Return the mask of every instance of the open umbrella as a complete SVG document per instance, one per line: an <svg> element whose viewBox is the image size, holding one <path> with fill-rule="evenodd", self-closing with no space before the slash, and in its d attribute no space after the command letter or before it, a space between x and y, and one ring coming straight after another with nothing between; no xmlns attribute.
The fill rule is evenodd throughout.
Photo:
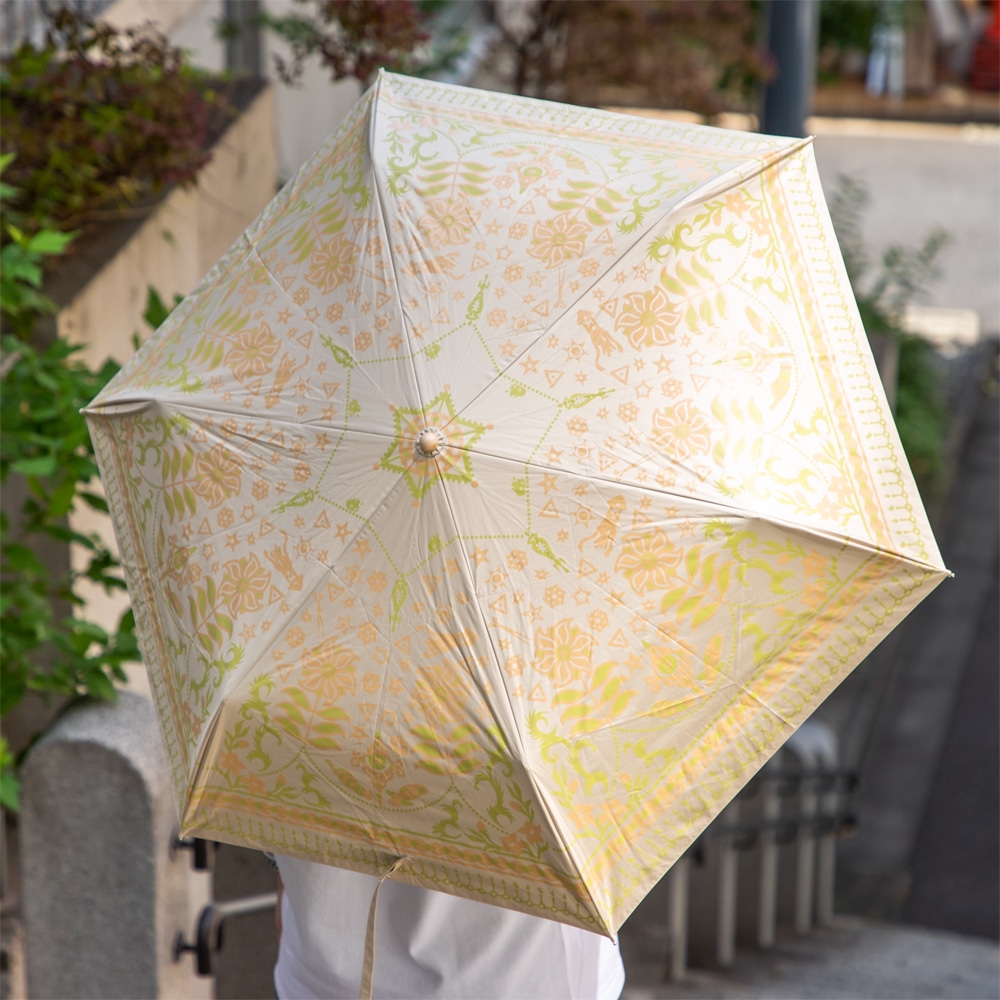
<svg viewBox="0 0 1000 1000"><path fill-rule="evenodd" d="M341 127L88 409L173 773L184 832L364 871L403 880L612 934L673 861L850 670L946 575L893 426L825 207L810 143L609 114L382 74Z"/></svg>

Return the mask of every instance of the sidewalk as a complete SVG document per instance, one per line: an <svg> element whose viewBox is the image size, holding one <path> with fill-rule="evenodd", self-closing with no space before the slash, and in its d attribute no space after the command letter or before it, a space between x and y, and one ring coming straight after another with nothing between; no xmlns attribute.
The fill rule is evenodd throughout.
<svg viewBox="0 0 1000 1000"><path fill-rule="evenodd" d="M655 946L642 935L621 939L628 977L622 1000L737 1000L823 1000L836 997L845 1000L995 1000L1000 994L1000 953L994 943L945 933L868 922L854 918L838 918L832 927L813 931L808 937L782 937L769 952L739 951L735 965L724 973L692 970L684 983L670 984L663 982L663 966Z"/></svg>

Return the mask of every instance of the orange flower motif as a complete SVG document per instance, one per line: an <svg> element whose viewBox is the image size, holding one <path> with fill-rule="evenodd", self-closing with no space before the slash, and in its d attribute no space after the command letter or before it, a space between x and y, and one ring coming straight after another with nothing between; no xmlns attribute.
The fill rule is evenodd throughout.
<svg viewBox="0 0 1000 1000"><path fill-rule="evenodd" d="M572 219L566 214L556 216L551 222L537 222L534 226L531 243L527 249L529 255L539 260L547 267L556 267L572 259L581 257L586 247L586 240L591 228L584 223Z"/></svg>
<svg viewBox="0 0 1000 1000"><path fill-rule="evenodd" d="M324 247L315 247L310 258L310 268L305 279L325 293L329 293L341 285L352 281L355 275L355 262L360 248L342 236L337 236Z"/></svg>
<svg viewBox="0 0 1000 1000"><path fill-rule="evenodd" d="M419 223L420 230L434 248L468 242L469 238L475 227L480 213L474 211L466 198L462 196L457 198L440 198L427 201L426 213Z"/></svg>
<svg viewBox="0 0 1000 1000"><path fill-rule="evenodd" d="M500 843L503 850L510 854L517 856L521 855L523 844L514 832L500 838Z"/></svg>
<svg viewBox="0 0 1000 1000"><path fill-rule="evenodd" d="M357 689L356 676L358 657L354 652L341 646L337 640L330 638L305 653L301 661L301 681L302 687L318 696L321 701L332 702L346 695L354 695Z"/></svg>
<svg viewBox="0 0 1000 1000"><path fill-rule="evenodd" d="M676 326L679 318L662 288L656 285L651 290L631 293L625 297L624 307L616 322L616 330L624 334L632 346L637 349L654 346L663 346L673 341Z"/></svg>
<svg viewBox="0 0 1000 1000"><path fill-rule="evenodd" d="M682 558L682 551L672 544L665 532L657 529L628 535L616 562L616 570L624 575L635 593L640 595L651 590L660 590L666 587Z"/></svg>
<svg viewBox="0 0 1000 1000"><path fill-rule="evenodd" d="M668 457L683 460L695 455L702 455L707 453L710 447L710 424L702 414L690 401L685 400L673 406L655 411L653 418L653 440L658 449Z"/></svg>
<svg viewBox="0 0 1000 1000"><path fill-rule="evenodd" d="M245 330L236 335L236 342L226 353L224 360L237 378L243 379L262 375L268 371L279 348L279 344L267 323L262 323L258 329Z"/></svg>
<svg viewBox="0 0 1000 1000"><path fill-rule="evenodd" d="M535 634L534 667L537 672L551 678L555 687L562 687L573 682L590 669L593 645L592 637L577 626L571 618L558 621L554 627L541 629Z"/></svg>
<svg viewBox="0 0 1000 1000"><path fill-rule="evenodd" d="M224 445L220 444L213 447L208 453L197 458L194 471L195 479L192 487L195 493L205 499L212 508L218 507L227 499L239 493L241 486L241 464Z"/></svg>
<svg viewBox="0 0 1000 1000"><path fill-rule="evenodd" d="M247 768L242 759L235 753L230 751L226 753L221 754L219 758L219 768L224 771L230 774L237 774Z"/></svg>
<svg viewBox="0 0 1000 1000"><path fill-rule="evenodd" d="M258 611L264 607L266 591L270 583L272 573L264 568L255 554L244 557L225 563L222 582L219 588L219 595L230 613L235 616L244 613Z"/></svg>
<svg viewBox="0 0 1000 1000"><path fill-rule="evenodd" d="M532 846L544 843L544 839L542 830L540 826L527 820L518 831L524 838L528 845Z"/></svg>
<svg viewBox="0 0 1000 1000"><path fill-rule="evenodd" d="M647 650L651 667L663 686L669 687L690 689L699 687L691 671L691 652L679 644L677 645L648 645ZM647 678L648 683L653 678Z"/></svg>

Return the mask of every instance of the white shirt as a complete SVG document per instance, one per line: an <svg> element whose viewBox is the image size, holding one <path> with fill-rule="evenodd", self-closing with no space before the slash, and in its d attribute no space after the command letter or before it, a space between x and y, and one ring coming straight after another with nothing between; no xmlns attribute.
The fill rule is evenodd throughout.
<svg viewBox="0 0 1000 1000"><path fill-rule="evenodd" d="M624 969L617 944L608 938L557 922L388 880L380 891L376 937L373 994L382 1000L428 1000L432 998L528 1000L616 1000L624 985ZM368 914L377 880L371 876L286 857L276 858L284 887L280 949L274 979L279 1000L333 1000L359 996Z"/></svg>

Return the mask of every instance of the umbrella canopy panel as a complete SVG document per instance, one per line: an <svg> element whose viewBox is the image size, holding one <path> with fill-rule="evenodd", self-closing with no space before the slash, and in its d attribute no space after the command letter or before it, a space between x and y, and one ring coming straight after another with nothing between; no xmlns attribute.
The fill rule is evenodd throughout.
<svg viewBox="0 0 1000 1000"><path fill-rule="evenodd" d="M379 874L404 856L403 880L613 933L655 881L843 677L945 574L887 408L827 213L808 142L642 120L382 74L348 119L88 410L171 762L185 831Z"/></svg>

